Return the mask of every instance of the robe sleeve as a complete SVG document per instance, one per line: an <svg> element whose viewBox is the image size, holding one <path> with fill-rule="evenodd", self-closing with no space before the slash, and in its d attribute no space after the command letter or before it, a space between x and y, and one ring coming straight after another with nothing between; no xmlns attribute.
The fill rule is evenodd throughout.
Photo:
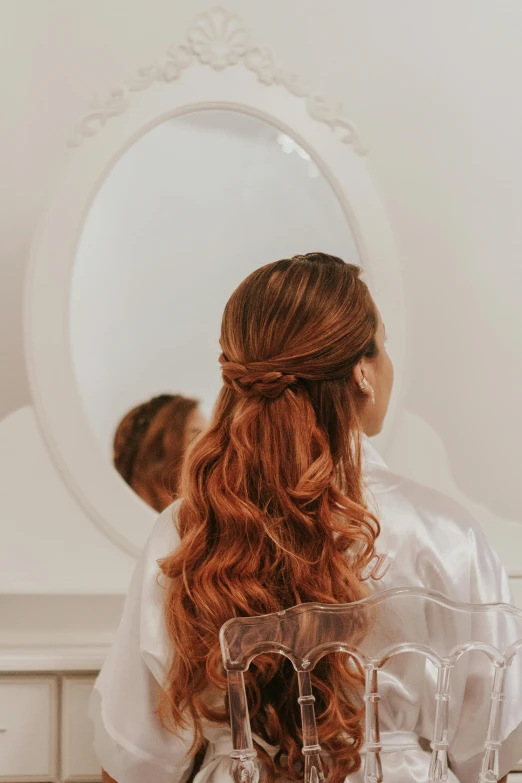
<svg viewBox="0 0 522 783"><path fill-rule="evenodd" d="M459 730L451 747L452 769L462 781L477 779L483 755L490 708L493 682L493 668L485 653L476 651L468 655L468 671L459 723ZM476 604L491 603L514 604L506 573L495 552L489 545L482 530L473 524L469 531L470 594L469 601ZM501 736L503 744L500 754L499 779L511 770L522 757L522 652L514 657L507 673ZM522 620L499 610L493 613L473 615L471 623L471 637L487 639L502 652L518 639L522 639Z"/></svg>
<svg viewBox="0 0 522 783"><path fill-rule="evenodd" d="M163 728L158 717L157 708L165 664L166 641L163 623L163 590L158 582L159 572L157 559L166 556L177 544L177 535L173 522L174 507L170 507L158 519L147 545L137 564L127 596L121 621L115 640L97 680L91 698L89 712L95 728L95 750L102 766L118 783L181 783L187 780L193 763L188 754L194 737L191 731L184 731L177 737Z"/></svg>

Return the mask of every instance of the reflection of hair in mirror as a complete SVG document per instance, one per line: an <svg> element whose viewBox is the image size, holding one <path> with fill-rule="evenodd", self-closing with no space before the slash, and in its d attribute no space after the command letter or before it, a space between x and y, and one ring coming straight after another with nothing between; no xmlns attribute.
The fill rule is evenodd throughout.
<svg viewBox="0 0 522 783"><path fill-rule="evenodd" d="M232 295L224 312L221 336L223 382L211 425L189 452L182 474L182 502L176 521L182 543L161 564L167 583L165 622L176 655L172 656L159 708L165 725L176 731L190 714L196 730L195 748L202 743L202 719L225 723L229 717L225 705L208 702L208 685L226 689L219 644L219 627L230 618L275 612L303 602L350 603L366 596L367 588L357 575L371 560L380 525L366 506L361 463L361 395L353 377L355 367L380 355L377 343L378 313L358 268L319 252L267 265L251 274ZM273 762L261 746L256 747L273 781L276 775L302 781L300 723L297 676L289 662L277 656L258 656L245 674L253 732L280 749ZM324 750L337 760L328 780L338 783L358 769L363 738L362 724L364 676L347 656L332 653L319 662L312 673L319 739ZM372 618L365 616L353 639L366 635Z"/></svg>
<svg viewBox="0 0 522 783"><path fill-rule="evenodd" d="M195 433L188 432L187 422L191 413L197 409L197 401L178 395L163 394L139 405L126 414L118 426L114 439L114 465L123 478L142 499L159 512L166 508L179 494L179 480L184 452Z"/></svg>

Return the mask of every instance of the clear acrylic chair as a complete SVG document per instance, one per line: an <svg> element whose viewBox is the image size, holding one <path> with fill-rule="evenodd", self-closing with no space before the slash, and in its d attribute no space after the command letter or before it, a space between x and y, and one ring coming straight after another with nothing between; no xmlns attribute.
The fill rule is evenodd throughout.
<svg viewBox="0 0 522 783"><path fill-rule="evenodd" d="M387 665L403 653L411 653L423 668L429 660L436 669L433 688L434 714L428 781L434 783L447 780L448 767L450 683L458 676L457 664L464 656L480 650L491 678L487 707L489 718L483 741L483 754L479 783L491 783L498 780L498 755L501 748L502 713L507 674L511 664L522 645L522 611L505 604L472 605L455 602L436 592L409 588L398 588L380 592L357 603L338 605L304 604L269 615L232 619L221 627L220 640L224 666L227 673L233 749L231 753L233 778L238 783L258 783L259 775L251 731L244 679L244 674L253 659L260 654L277 653L288 657L297 673L303 736L304 783L320 783L326 781L318 738L310 673L325 653L344 652L356 659L365 672L365 742L363 750L363 776L365 783L380 783L383 779L381 756L382 748L379 725L379 680Z"/></svg>

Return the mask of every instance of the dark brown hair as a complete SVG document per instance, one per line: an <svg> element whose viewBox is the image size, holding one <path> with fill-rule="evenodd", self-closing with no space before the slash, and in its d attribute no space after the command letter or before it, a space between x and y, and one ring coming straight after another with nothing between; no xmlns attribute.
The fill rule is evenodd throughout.
<svg viewBox="0 0 522 783"><path fill-rule="evenodd" d="M225 308L221 336L223 385L210 427L188 453L182 480L182 502L177 520L181 543L161 564L167 579L165 610L166 626L173 650L159 709L164 723L174 731L190 725L197 731L193 752L203 744L202 719L223 723L228 720L224 676L218 638L220 626L229 618L274 612L303 602L344 603L361 600L367 593L357 574L371 560L380 525L366 506L361 469L361 430L358 415L360 397L353 379L353 369L363 356L376 357L377 313L366 285L360 280L360 269L328 254L314 253L276 262L255 271L234 292ZM300 723L296 674L284 658L256 657L246 678L253 731L279 749L274 761L258 746L272 781L277 773L296 780L302 779ZM336 654L322 659L313 672L320 743L336 760L328 780L339 783L359 768L362 740L362 673L344 657ZM209 685L222 690L221 705L208 698Z"/></svg>
<svg viewBox="0 0 522 783"><path fill-rule="evenodd" d="M190 413L195 410L198 404L196 400L186 398L180 395L163 394L137 406L128 413L119 424L114 437L114 464L119 473L141 498L160 513L178 496L184 446L186 421Z"/></svg>

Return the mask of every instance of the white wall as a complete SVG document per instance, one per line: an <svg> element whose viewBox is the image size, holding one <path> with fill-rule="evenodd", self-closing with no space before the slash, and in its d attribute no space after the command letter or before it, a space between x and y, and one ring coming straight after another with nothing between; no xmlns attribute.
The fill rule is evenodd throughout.
<svg viewBox="0 0 522 783"><path fill-rule="evenodd" d="M226 7L240 12L258 40L271 46L284 66L309 78L319 88L344 101L370 150L369 165L391 219L402 264L407 303L409 361L405 402L411 419L441 446L442 459L449 462L449 478L441 468L435 482L447 481L471 503L485 506L492 520L522 518L519 486L522 463L521 357L522 225L519 214L522 201L522 101L522 4L517 0L324 0L227 0ZM35 222L65 151L65 138L97 90L102 93L163 54L170 42L180 40L195 11L209 7L198 0L79 0L2 0L3 45L0 49L3 117L0 126L1 203L0 342L4 380L0 388L0 417L30 401L21 352L21 304L23 272ZM403 448L393 459L414 469ZM422 453L414 463L422 466Z"/></svg>

